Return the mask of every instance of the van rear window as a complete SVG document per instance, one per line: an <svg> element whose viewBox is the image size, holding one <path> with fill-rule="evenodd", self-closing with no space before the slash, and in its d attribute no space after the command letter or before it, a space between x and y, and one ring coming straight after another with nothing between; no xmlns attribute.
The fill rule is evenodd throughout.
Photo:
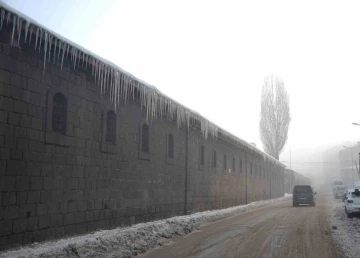
<svg viewBox="0 0 360 258"><path fill-rule="evenodd" d="M347 187L343 185L339 186L337 186L337 189L340 190L345 190Z"/></svg>
<svg viewBox="0 0 360 258"><path fill-rule="evenodd" d="M297 193L311 193L312 191L310 187L308 186L302 186L298 187L295 187L294 192Z"/></svg>

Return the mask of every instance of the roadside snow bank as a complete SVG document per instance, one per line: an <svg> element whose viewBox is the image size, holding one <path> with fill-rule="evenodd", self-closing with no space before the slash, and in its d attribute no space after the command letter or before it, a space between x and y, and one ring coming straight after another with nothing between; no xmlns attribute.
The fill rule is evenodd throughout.
<svg viewBox="0 0 360 258"><path fill-rule="evenodd" d="M0 258L5 257L119 257L131 257L140 253L146 252L148 250L171 240L172 235L184 235L189 233L200 226L202 223L214 221L238 214L278 202L289 200L291 196L287 196L270 200L254 202L247 205L243 205L220 210L206 211L184 216L180 216L153 222L144 223L125 228L118 228L111 230L103 230L90 234L42 243L37 243L14 250L0 252Z"/></svg>
<svg viewBox="0 0 360 258"><path fill-rule="evenodd" d="M359 257L360 251L360 217L355 217L351 219L347 218L344 208L344 203L340 200L336 200L330 197L329 198L329 202L331 206L331 209L329 213L329 217L330 227L332 228L332 234L335 244L339 253L340 257L348 258ZM338 227L333 230L333 226Z"/></svg>

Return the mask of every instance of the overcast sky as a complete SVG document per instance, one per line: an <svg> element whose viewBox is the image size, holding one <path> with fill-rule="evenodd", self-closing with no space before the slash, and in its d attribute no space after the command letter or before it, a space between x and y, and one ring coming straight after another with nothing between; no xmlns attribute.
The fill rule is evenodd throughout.
<svg viewBox="0 0 360 258"><path fill-rule="evenodd" d="M352 121L360 123L359 87L360 83L360 1L268 1L215 1L183 0L179 1L137 0L103 0L99 1L81 0L4 0L10 5L54 31L111 61L143 80L154 85L163 92L213 121L248 142L254 142L262 149L259 133L260 105L260 93L264 77L273 74L283 79L290 97L292 121L290 125L288 144L284 149L310 148L336 142L360 138L360 127L351 125Z"/></svg>

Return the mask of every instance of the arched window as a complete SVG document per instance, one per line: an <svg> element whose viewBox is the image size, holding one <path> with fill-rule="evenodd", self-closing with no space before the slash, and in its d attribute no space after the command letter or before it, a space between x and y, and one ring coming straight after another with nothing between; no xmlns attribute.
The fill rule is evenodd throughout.
<svg viewBox="0 0 360 258"><path fill-rule="evenodd" d="M56 93L53 98L52 122L52 131L63 135L66 135L67 117L67 101L66 97L62 94L60 93Z"/></svg>
<svg viewBox="0 0 360 258"><path fill-rule="evenodd" d="M174 136L171 134L169 134L168 137L168 157L170 158L174 158Z"/></svg>
<svg viewBox="0 0 360 258"><path fill-rule="evenodd" d="M204 145L201 145L200 150L200 165L204 165L205 161L205 160Z"/></svg>
<svg viewBox="0 0 360 258"><path fill-rule="evenodd" d="M236 169L235 161L235 159L233 156L232 163L232 167L234 173Z"/></svg>
<svg viewBox="0 0 360 258"><path fill-rule="evenodd" d="M215 168L217 167L217 154L215 150L213 150L213 158L212 156L213 160L213 165L212 163L214 169Z"/></svg>
<svg viewBox="0 0 360 258"><path fill-rule="evenodd" d="M142 151L146 153L149 153L149 126L147 124L143 124L142 127L142 139L141 137L142 141L141 143L142 145Z"/></svg>
<svg viewBox="0 0 360 258"><path fill-rule="evenodd" d="M224 158L223 166L224 164L224 170L228 169L227 168L227 158L225 153L223 158Z"/></svg>
<svg viewBox="0 0 360 258"><path fill-rule="evenodd" d="M116 115L114 111L111 110L107 112L107 119L106 136L106 142L110 143L111 144L116 144Z"/></svg>

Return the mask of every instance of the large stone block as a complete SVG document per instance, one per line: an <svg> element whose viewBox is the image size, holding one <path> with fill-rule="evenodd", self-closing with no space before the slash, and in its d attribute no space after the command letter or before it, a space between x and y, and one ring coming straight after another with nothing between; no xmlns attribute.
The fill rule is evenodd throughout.
<svg viewBox="0 0 360 258"><path fill-rule="evenodd" d="M50 215L47 215L43 216L39 216L38 219L38 229L44 229L49 227L50 225Z"/></svg>
<svg viewBox="0 0 360 258"><path fill-rule="evenodd" d="M17 219L13 221L13 233L22 233L27 231L28 225L28 221L25 217L25 219Z"/></svg>
<svg viewBox="0 0 360 258"><path fill-rule="evenodd" d="M4 192L2 196L2 202L4 206L11 206L16 204L16 192Z"/></svg>
<svg viewBox="0 0 360 258"><path fill-rule="evenodd" d="M30 177L28 176L17 176L16 179L16 183L15 190L18 191L26 191L30 190Z"/></svg>
<svg viewBox="0 0 360 258"><path fill-rule="evenodd" d="M12 221L10 220L6 220L8 221L0 221L0 236L10 235L12 232Z"/></svg>
<svg viewBox="0 0 360 258"><path fill-rule="evenodd" d="M3 110L0 110L0 123L5 123L3 124L7 123L8 117L8 112Z"/></svg>
<svg viewBox="0 0 360 258"><path fill-rule="evenodd" d="M6 206L5 208L4 215L4 219L7 220L13 220L18 218L19 216L19 207L17 206Z"/></svg>
<svg viewBox="0 0 360 258"><path fill-rule="evenodd" d="M10 111L14 111L14 99L9 98L4 96L0 96L0 110Z"/></svg>
<svg viewBox="0 0 360 258"><path fill-rule="evenodd" d="M14 191L15 189L15 177L11 176L0 176L0 192L3 191Z"/></svg>
<svg viewBox="0 0 360 258"><path fill-rule="evenodd" d="M20 175L25 175L26 173L26 163L22 161L16 160L9 160L7 164L7 173L5 174L13 176Z"/></svg>
<svg viewBox="0 0 360 258"><path fill-rule="evenodd" d="M20 115L18 113L10 112L9 111L8 118L8 124L15 125L19 125L20 119Z"/></svg>
<svg viewBox="0 0 360 258"><path fill-rule="evenodd" d="M13 134L14 126L13 125L3 124L5 123L0 123L0 136L13 136Z"/></svg>

